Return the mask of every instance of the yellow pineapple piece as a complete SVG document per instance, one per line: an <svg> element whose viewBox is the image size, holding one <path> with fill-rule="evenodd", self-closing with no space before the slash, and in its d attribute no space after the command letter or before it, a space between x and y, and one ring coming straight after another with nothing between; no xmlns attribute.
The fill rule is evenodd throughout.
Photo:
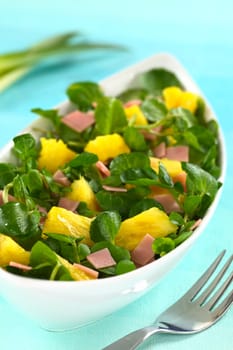
<svg viewBox="0 0 233 350"><path fill-rule="evenodd" d="M163 90L163 95L167 109L169 109L176 108L180 106L182 94L182 90L179 87L173 86L169 87L168 87Z"/></svg>
<svg viewBox="0 0 233 350"><path fill-rule="evenodd" d="M65 259L58 255L57 256L57 257L59 261L69 272L72 278L77 281L88 280L94 279L96 278L92 277L89 275L84 271L80 269L76 266L75 266L70 263Z"/></svg>
<svg viewBox="0 0 233 350"><path fill-rule="evenodd" d="M182 90L178 87L172 86L173 87L168 87L163 90L163 95L166 107L169 109L180 107L187 109L193 113L196 111L198 103L198 96L195 94L191 92Z"/></svg>
<svg viewBox="0 0 233 350"><path fill-rule="evenodd" d="M62 140L58 140L53 138L47 139L43 137L40 139L41 145L41 149L38 160L38 168L41 169L45 168L51 172L54 173L57 169L65 164L71 160L76 156L76 153L70 150L67 146Z"/></svg>
<svg viewBox="0 0 233 350"><path fill-rule="evenodd" d="M25 250L10 237L6 235L2 234L0 234L0 266L4 266L8 265L10 261L13 261L21 264L28 265L29 263L30 252L29 252Z"/></svg>
<svg viewBox="0 0 233 350"><path fill-rule="evenodd" d="M98 210L98 206L96 198L94 193L88 182L86 181L84 177L81 176L79 180L75 180L71 185L71 192L68 193L67 198L71 199L75 201L82 201L87 203L88 208L95 211Z"/></svg>
<svg viewBox="0 0 233 350"><path fill-rule="evenodd" d="M123 153L129 153L130 151L129 147L128 147L123 138L123 137L116 133L107 135L99 136L98 136L94 139L88 142L85 148L85 151L88 152L93 153L97 155L100 161L104 162L117 156Z"/></svg>
<svg viewBox="0 0 233 350"><path fill-rule="evenodd" d="M150 164L153 169L158 173L159 169L159 163L161 162L164 166L166 169L168 173L172 178L178 175L182 172L183 172L182 168L181 163L180 161L172 160L165 158L160 159L155 157L150 157Z"/></svg>
<svg viewBox="0 0 233 350"><path fill-rule="evenodd" d="M146 118L138 105L133 105L124 109L125 111L126 116L128 120L134 119L134 125L147 125L148 123L147 119Z"/></svg>
<svg viewBox="0 0 233 350"><path fill-rule="evenodd" d="M183 108L187 109L193 113L195 113L196 109L197 109L198 101L198 96L190 92L186 91L184 92L183 93L181 99L181 104L180 104Z"/></svg>
<svg viewBox="0 0 233 350"><path fill-rule="evenodd" d="M44 223L43 229L43 233L55 233L68 235L79 238L83 237L84 238L82 242L90 245L92 244L89 233L90 229L90 226L92 219L72 212L66 209L54 206L50 210L47 215L47 217Z"/></svg>
<svg viewBox="0 0 233 350"><path fill-rule="evenodd" d="M127 249L131 251L136 247L145 235L145 234L149 234L155 238L160 237L164 237L171 233L176 232L177 226L170 222L169 218L165 212L155 207L153 207L141 213L122 222L120 229L116 236L116 244Z"/></svg>

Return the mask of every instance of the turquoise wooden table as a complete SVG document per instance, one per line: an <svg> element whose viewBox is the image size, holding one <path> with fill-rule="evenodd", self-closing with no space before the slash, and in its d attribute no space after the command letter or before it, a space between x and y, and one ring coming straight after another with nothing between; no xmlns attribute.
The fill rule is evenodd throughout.
<svg viewBox="0 0 233 350"><path fill-rule="evenodd" d="M128 52L114 53L101 53L76 57L68 64L42 67L31 74L0 95L0 148L35 117L29 112L32 107L50 108L65 98L64 89L73 81L91 79L97 81L129 65L158 52L169 52L176 56L187 69L198 84L214 108L222 126L228 151L228 169L222 198L212 221L204 233L179 265L145 296L127 307L91 325L66 333L52 333L41 329L31 321L20 314L0 296L0 350L7 350L99 350L115 339L129 332L152 322L156 316L183 293L199 275L202 270L222 248L233 250L233 207L232 203L233 183L233 154L232 149L233 127L233 25L232 17L233 7L232 0L210 1L197 0L190 2L182 0L167 1L145 0L141 2L127 0L114 2L107 0L100 0L96 2L89 0L32 1L26 0L0 0L0 51L3 52L22 48L48 36L66 31L79 30L83 31L89 39L128 45ZM218 324L204 332L193 336L178 336L158 335L149 340L141 349L196 350L196 349L233 350L233 308Z"/></svg>

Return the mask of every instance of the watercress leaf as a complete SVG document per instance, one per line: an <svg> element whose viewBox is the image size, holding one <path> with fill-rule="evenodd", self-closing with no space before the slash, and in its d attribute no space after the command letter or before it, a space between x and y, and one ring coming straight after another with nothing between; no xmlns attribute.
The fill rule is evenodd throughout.
<svg viewBox="0 0 233 350"><path fill-rule="evenodd" d="M172 179L168 173L164 165L160 162L159 165L159 169L158 176L161 183L162 184L169 188L173 188L174 184Z"/></svg>
<svg viewBox="0 0 233 350"><path fill-rule="evenodd" d="M146 198L141 200L132 206L129 213L129 217L131 217L135 216L140 213L149 209L153 207L156 207L160 209L160 210L164 210L162 205L158 202L152 198Z"/></svg>
<svg viewBox="0 0 233 350"><path fill-rule="evenodd" d="M120 176L122 182L124 183L137 185L142 186L147 186L154 185L158 183L158 176L155 171L152 168L148 167L146 168L131 168L124 171L122 173Z"/></svg>
<svg viewBox="0 0 233 350"><path fill-rule="evenodd" d="M74 168L84 168L96 163L98 160L98 156L92 153L86 152L84 152L78 155L68 163L67 162L66 166Z"/></svg>
<svg viewBox="0 0 233 350"><path fill-rule="evenodd" d="M175 117L180 120L182 120L188 128L192 127L192 126L197 124L197 120L195 116L188 110L181 107L177 107L179 108L174 108L169 111L169 114Z"/></svg>
<svg viewBox="0 0 233 350"><path fill-rule="evenodd" d="M56 131L60 131L59 130L61 123L61 118L59 114L58 110L54 109L49 110L45 110L40 108L35 108L31 110L34 113L51 121L54 126L56 130Z"/></svg>
<svg viewBox="0 0 233 350"><path fill-rule="evenodd" d="M167 87L172 86L177 86L181 88L182 88L182 84L181 83L175 75L175 74L167 70L162 68L157 68L159 69L153 69L139 75L137 81L137 85L149 91L153 94L155 95L157 94L161 94L162 90Z"/></svg>
<svg viewBox="0 0 233 350"><path fill-rule="evenodd" d="M31 161L31 159L36 159L36 157L38 153L36 146L36 142L32 135L28 133L24 134L22 134L18 136L17 136L13 139L14 143L13 151L22 162L25 163L29 161Z"/></svg>
<svg viewBox="0 0 233 350"><path fill-rule="evenodd" d="M16 166L13 165L9 163L0 163L0 188L2 188L8 184L8 183L12 182L18 171Z"/></svg>
<svg viewBox="0 0 233 350"><path fill-rule="evenodd" d="M109 241L101 241L96 243L91 247L91 251L92 253L100 250L106 248L108 248L113 258L116 262L118 262L125 259L130 260L130 254L128 250L122 247L115 245Z"/></svg>
<svg viewBox="0 0 233 350"><path fill-rule="evenodd" d="M205 149L207 149L213 145L216 141L215 137L211 131L204 126L200 125L197 125L192 127L188 130L194 135L195 135L200 145Z"/></svg>
<svg viewBox="0 0 233 350"><path fill-rule="evenodd" d="M24 183L25 183L30 194L36 194L41 192L44 188L44 186L42 176L40 172L38 170L34 169L30 169L27 173L22 176Z"/></svg>
<svg viewBox="0 0 233 350"><path fill-rule="evenodd" d="M167 113L167 109L165 105L165 104L154 98L149 98L151 99L147 99L141 104L141 108L143 113L147 119L148 120L151 122L156 122L161 120L165 117Z"/></svg>
<svg viewBox="0 0 233 350"><path fill-rule="evenodd" d="M158 237L160 238L156 238L152 244L152 250L154 251L155 255L159 255L162 256L166 254L175 248L175 244L174 240L173 240L169 237Z"/></svg>
<svg viewBox="0 0 233 350"><path fill-rule="evenodd" d="M79 110L84 111L86 111L93 108L93 103L99 101L99 99L103 97L103 93L99 85L93 82L85 81L87 82L77 82L72 84L68 87L66 92L70 100L71 101L77 106Z"/></svg>
<svg viewBox="0 0 233 350"><path fill-rule="evenodd" d="M82 260L86 259L87 255L89 255L91 252L90 248L85 244L83 243L79 243L78 246L78 255L81 262Z"/></svg>
<svg viewBox="0 0 233 350"><path fill-rule="evenodd" d="M216 161L218 158L217 146L216 145L212 145L214 146L210 147L206 154L204 156L200 165L201 167L202 168L208 172L217 179L220 175L221 171L220 167L216 164Z"/></svg>
<svg viewBox="0 0 233 350"><path fill-rule="evenodd" d="M128 124L127 120L122 104L119 100L113 98L105 97L104 96L99 102L96 108L95 115L96 123L95 127L98 134L100 135L104 135L122 131L123 128Z"/></svg>
<svg viewBox="0 0 233 350"><path fill-rule="evenodd" d="M37 241L32 248L30 256L30 264L33 268L33 275L38 278L41 276L48 279L53 280L73 280L68 269L64 266L60 262L57 254L47 245L41 241Z"/></svg>
<svg viewBox="0 0 233 350"><path fill-rule="evenodd" d="M187 239L191 236L193 232L191 231L185 231L183 232L177 236L174 240L175 246L177 246L184 242Z"/></svg>
<svg viewBox="0 0 233 350"><path fill-rule="evenodd" d="M27 207L30 210L36 207L33 200L29 194L25 183L23 179L25 177L18 175L17 174L13 180L13 189L14 195L17 199L20 202L24 203Z"/></svg>
<svg viewBox="0 0 233 350"><path fill-rule="evenodd" d="M127 144L131 150L136 151L146 151L148 148L148 146L145 140L143 135L135 128L131 126L130 126L125 129L123 136Z"/></svg>
<svg viewBox="0 0 233 350"><path fill-rule="evenodd" d="M131 100L135 100L139 99L140 100L144 100L147 95L148 95L148 91L144 89L139 89L135 88L134 90L133 88L125 91L116 97L119 99L124 103L125 103Z"/></svg>
<svg viewBox="0 0 233 350"><path fill-rule="evenodd" d="M30 249L37 239L38 240L40 238L41 232L39 225L40 218L40 214L37 210L29 211L28 210L25 204L20 203L16 202L8 202L0 207L0 232L7 235L11 237L22 246L26 249Z"/></svg>
<svg viewBox="0 0 233 350"><path fill-rule="evenodd" d="M124 171L131 168L149 168L150 166L150 161L149 157L145 154L140 152L132 152L128 154L122 154L113 159L110 164L111 175L119 175Z"/></svg>
<svg viewBox="0 0 233 350"><path fill-rule="evenodd" d="M79 214L83 216L90 217L90 218L95 216L95 212L89 209L86 203L86 202L81 201L78 206L77 209L76 209Z"/></svg>
<svg viewBox="0 0 233 350"><path fill-rule="evenodd" d="M180 214L176 212L171 212L169 216L170 221L174 224L177 225L181 226L182 225L185 223L184 220L183 216Z"/></svg>
<svg viewBox="0 0 233 350"><path fill-rule="evenodd" d="M119 229L121 222L121 218L118 212L110 211L104 211L99 214L91 223L90 230L90 235L91 239L95 242L98 242L104 240L112 242L114 242L115 237Z"/></svg>
<svg viewBox="0 0 233 350"><path fill-rule="evenodd" d="M186 182L188 194L199 195L204 196L202 195L207 194L213 200L215 196L219 187L218 181L210 174L201 168L197 165L189 163L183 162L182 163L182 168L187 174L187 180Z"/></svg>
<svg viewBox="0 0 233 350"><path fill-rule="evenodd" d="M96 194L96 198L102 210L109 211L119 211L120 215L125 216L128 212L128 204L129 206L128 198L125 193L115 193L103 190L102 190L97 193Z"/></svg>
<svg viewBox="0 0 233 350"><path fill-rule="evenodd" d="M131 271L135 270L136 268L135 264L132 261L128 260L122 260L120 261L119 261L116 267L116 275L120 275Z"/></svg>

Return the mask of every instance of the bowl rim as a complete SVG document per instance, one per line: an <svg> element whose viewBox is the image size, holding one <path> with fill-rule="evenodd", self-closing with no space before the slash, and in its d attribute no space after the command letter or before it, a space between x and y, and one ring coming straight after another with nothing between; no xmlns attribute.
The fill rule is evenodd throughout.
<svg viewBox="0 0 233 350"><path fill-rule="evenodd" d="M0 268L0 278L6 279L10 281L24 282L25 286L30 285L38 286L39 285L48 288L57 288L59 286L70 288L70 286L78 288L85 288L88 286L94 287L101 284L104 286L110 282L116 284L120 281L128 280L131 276L133 280L135 277L143 275L144 272L155 269L159 269L160 265L164 265L182 252L187 252L189 248L206 227L219 202L221 196L223 185L218 191L214 200L203 218L200 226L196 228L192 235L181 244L171 251L162 257L146 265L124 274L109 277L100 279L80 281L52 281L44 279L39 279L16 275ZM219 126L218 135L220 150L220 159L221 173L218 180L223 184L226 174L226 147L222 129L213 109L205 96L181 63L177 58L169 53L161 53L155 54L124 69L98 82L105 92L105 90L109 91L117 80L129 81L127 85L130 85L130 81L138 74L149 69L159 67L173 71L178 77L187 89L190 89L186 86L191 86L193 91L203 97L205 101L207 114L213 119L217 121ZM10 140L0 151L0 159L8 155L13 144ZM21 133L28 132L39 123L44 118L38 118L24 129ZM65 101L54 107L62 111L67 109L70 105L70 101ZM124 82L123 85L122 91L126 89Z"/></svg>

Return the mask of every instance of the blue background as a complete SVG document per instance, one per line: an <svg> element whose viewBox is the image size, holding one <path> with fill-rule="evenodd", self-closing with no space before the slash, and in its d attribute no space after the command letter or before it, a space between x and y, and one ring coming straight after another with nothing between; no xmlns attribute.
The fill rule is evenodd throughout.
<svg viewBox="0 0 233 350"><path fill-rule="evenodd" d="M194 1L176 0L159 1L155 0L132 1L88 0L32 1L28 0L14 1L0 0L0 52L4 52L22 48L48 36L66 31L80 30L85 33L88 39L123 44L129 47L129 52L114 53L106 52L75 56L70 63L40 68L0 95L0 148L36 117L29 112L32 107L50 108L65 99L64 89L73 81L90 79L97 81L135 62L159 52L169 52L176 56L187 69L211 103L219 119L225 136L228 153L228 169L222 198L212 221L198 241L178 266L144 297L118 312L93 324L68 333L51 333L43 330L20 314L0 297L0 349L9 350L44 350L61 349L78 350L99 350L115 339L137 328L151 323L157 315L180 296L200 274L203 269L224 246L232 253L233 243L232 216L233 156L232 152L233 124L233 6L232 0L212 1L198 0ZM174 336L158 335L149 340L141 349L158 349L182 350L191 349L231 350L233 346L233 309L218 324L204 332L193 336Z"/></svg>

